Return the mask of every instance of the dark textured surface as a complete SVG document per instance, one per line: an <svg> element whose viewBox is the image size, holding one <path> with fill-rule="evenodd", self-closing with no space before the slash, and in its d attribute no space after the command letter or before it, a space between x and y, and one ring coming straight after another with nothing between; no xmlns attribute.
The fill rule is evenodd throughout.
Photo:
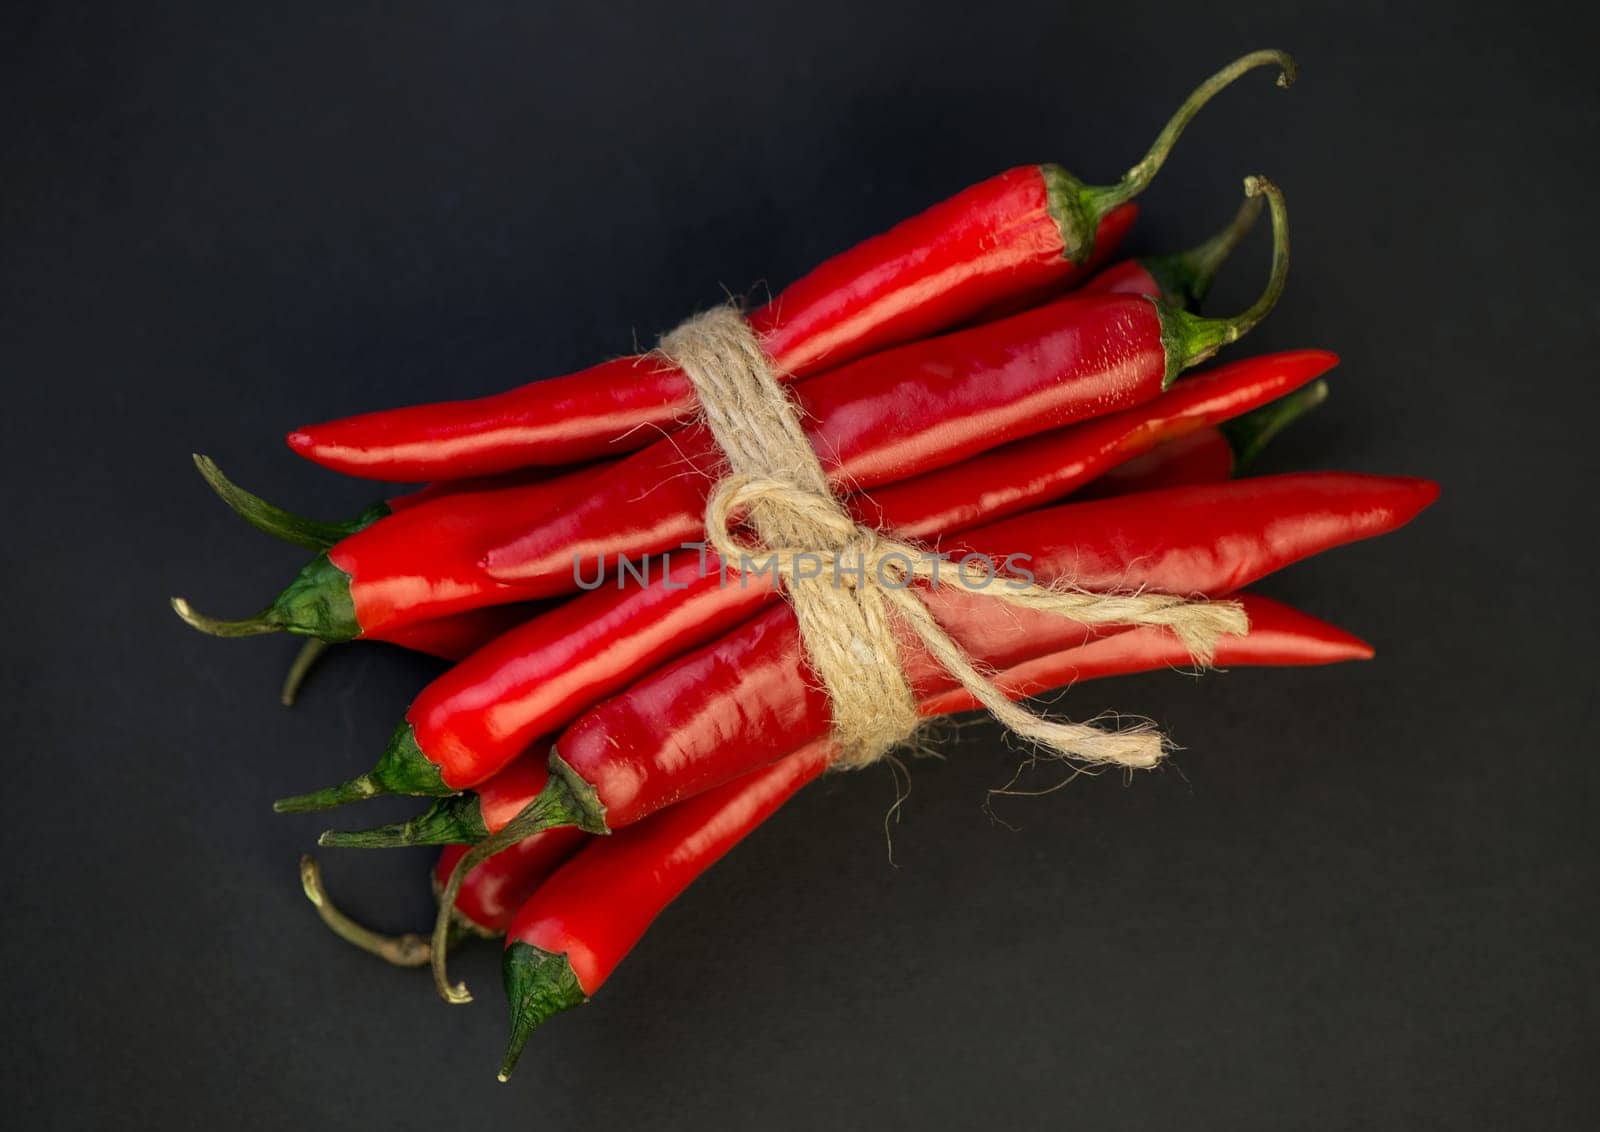
<svg viewBox="0 0 1600 1132"><path fill-rule="evenodd" d="M6 474L4 709L7 763L2 1105L17 1127L741 1127L1593 1127L1596 1116L1593 610L1594 410L1596 83L1575 17L1526 3L1499 24L1442 5L1396 22L1382 7L1214 6L733 5L668 14L653 7L220 5L12 7L0 20L0 365ZM1187 746L1172 769L1125 784L1112 774L1000 808L1010 832L979 808L1016 760L990 725L970 724L947 762L919 764L889 865L880 822L893 794L887 772L827 782L798 800L668 912L594 1005L547 1027L509 1087L493 1083L505 1020L493 947L460 956L479 1003L447 1009L419 975L386 970L328 937L300 897L293 864L322 823L272 815L269 800L367 766L430 664L376 648L332 658L292 713L273 696L291 641L212 642L181 627L163 602L180 591L217 613L253 609L298 563L216 506L187 463L202 448L244 483L317 515L353 514L371 493L294 460L278 441L288 425L394 402L484 392L626 349L731 289L779 280L973 180L1018 162L1056 159L1095 179L1115 176L1188 86L1233 54L1270 43L1297 51L1304 77L1288 96L1257 75L1201 118L1147 201L1138 249L1189 244L1230 213L1244 173L1268 172L1289 194L1297 258L1288 296L1253 347L1330 346L1345 355L1331 402L1268 456L1265 470L1330 466L1436 476L1445 499L1406 532L1293 569L1266 588L1373 638L1379 660L1332 670L1143 678L1082 689L1065 706L1081 717L1110 705L1155 715ZM328 855L328 882L353 913L399 929L426 916L425 855ZM1248 300L1265 263L1258 239L1217 292L1219 310Z"/></svg>

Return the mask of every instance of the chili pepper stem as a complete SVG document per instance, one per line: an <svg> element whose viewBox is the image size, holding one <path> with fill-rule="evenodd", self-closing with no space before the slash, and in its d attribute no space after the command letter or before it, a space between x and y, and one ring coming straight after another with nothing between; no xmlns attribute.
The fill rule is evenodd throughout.
<svg viewBox="0 0 1600 1132"><path fill-rule="evenodd" d="M293 706L307 676L320 657L331 647L329 643L318 638L309 638L300 648L286 673L280 694L280 700L283 706Z"/></svg>
<svg viewBox="0 0 1600 1132"><path fill-rule="evenodd" d="M443 782L439 768L425 757L416 743L414 731L409 723L403 721L396 730L385 752L373 770L337 785L279 800L273 804L276 812L302 812L324 809L377 796L395 794L440 797L455 792Z"/></svg>
<svg viewBox="0 0 1600 1132"><path fill-rule="evenodd" d="M1193 310L1203 302L1219 269L1253 227L1266 202L1260 195L1245 198L1228 226L1190 250L1167 256L1147 257L1139 261L1157 284L1163 296L1175 298L1178 306Z"/></svg>
<svg viewBox="0 0 1600 1132"><path fill-rule="evenodd" d="M369 508L356 518L345 522L325 522L301 516L271 503L233 483L208 456L196 453L193 457L196 468L218 497L237 515L259 531L288 543L314 551L323 551L389 512L387 505L380 503Z"/></svg>
<svg viewBox="0 0 1600 1132"><path fill-rule="evenodd" d="M235 620L222 620L205 615L194 609L187 600L181 597L174 597L169 600L173 610L185 623L206 634L221 638L237 638L283 631L286 627L278 617L275 610L270 608L251 618Z"/></svg>
<svg viewBox="0 0 1600 1132"><path fill-rule="evenodd" d="M1203 317L1157 302L1162 325L1162 337L1167 357L1166 386L1170 385L1182 371L1212 356L1224 346L1238 340L1262 321L1281 297L1287 277L1290 248L1286 206L1281 190L1264 176L1250 176L1244 182L1247 197L1265 196L1271 214L1273 237L1273 254L1268 282L1259 298L1240 315L1224 319Z"/></svg>
<svg viewBox="0 0 1600 1132"><path fill-rule="evenodd" d="M318 844L325 847L372 849L454 844L474 844L488 837L476 796L466 793L438 800L429 810L406 821L359 831L327 831L319 837Z"/></svg>
<svg viewBox="0 0 1600 1132"><path fill-rule="evenodd" d="M1284 429L1327 399L1328 389L1326 381L1320 379L1247 414L1222 423L1219 427L1233 452L1234 468L1236 474L1250 465L1271 440Z"/></svg>
<svg viewBox="0 0 1600 1132"><path fill-rule="evenodd" d="M1074 263L1084 263L1093 251L1094 236L1101 218L1138 195L1151 183L1189 123L1214 96L1245 73L1258 67L1275 65L1281 70L1276 84L1285 89L1293 83L1298 69L1292 57L1283 51L1267 49L1246 54L1212 75L1195 89L1167 122L1142 159L1128 170L1118 182L1109 186L1087 186L1057 165L1042 166L1050 202L1050 210L1060 229L1065 256Z"/></svg>
<svg viewBox="0 0 1600 1132"><path fill-rule="evenodd" d="M300 874L303 891L324 924L339 937L352 945L397 967L415 968L427 965L431 957L431 946L428 940L415 933L390 936L375 931L353 920L335 906L327 896L322 881L319 863L312 857L304 854L300 861Z"/></svg>
<svg viewBox="0 0 1600 1132"><path fill-rule="evenodd" d="M506 948L503 961L503 978L508 1001L511 1008L511 1028L507 1049L496 1077L502 1083L507 1082L533 1032L550 1017L584 1003L588 1000L566 955L548 952L521 941L514 941Z"/></svg>
<svg viewBox="0 0 1600 1132"><path fill-rule="evenodd" d="M595 834L609 834L604 818L604 808L593 790L555 753L551 754L551 776L544 789L502 829L479 842L457 862L440 895L433 936L434 952L432 967L436 990L445 1001L456 1004L473 1001L464 983L450 984L442 944L446 937L463 880L482 862L533 834L551 828L570 825Z"/></svg>
<svg viewBox="0 0 1600 1132"><path fill-rule="evenodd" d="M281 631L320 638L331 643L338 643L352 639L362 633L351 594L351 577L332 562L325 551L313 558L267 608L252 617L234 621L225 621L200 614L182 598L172 598L172 606L181 618L198 630L218 637L239 637Z"/></svg>

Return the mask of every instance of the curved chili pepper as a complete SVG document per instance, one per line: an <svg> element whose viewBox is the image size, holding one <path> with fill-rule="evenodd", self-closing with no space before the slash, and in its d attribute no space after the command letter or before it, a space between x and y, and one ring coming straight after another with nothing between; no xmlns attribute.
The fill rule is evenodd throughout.
<svg viewBox="0 0 1600 1132"><path fill-rule="evenodd" d="M827 767L830 745L821 740L775 763L673 807L612 837L594 840L530 895L508 926L504 970L512 1017L509 1047L499 1075L505 1081L532 1032L548 1018L590 999L637 943L658 914L721 856ZM996 679L1007 695L1018 698L1073 682L1187 664L1190 658L1172 634L1153 628L1139 628L1012 668ZM1279 603L1254 595L1240 595L1253 623L1250 635L1220 641L1218 664L1317 665L1370 657L1372 648L1350 634ZM924 701L919 708L928 717L979 707L964 690L957 689Z"/></svg>
<svg viewBox="0 0 1600 1132"><path fill-rule="evenodd" d="M1209 356L1256 325L1280 296L1288 267L1287 220L1281 194L1269 181L1250 177L1245 191L1268 197L1275 239L1271 277L1259 301L1235 319L1205 319L1144 296L1113 294L1070 299L1005 320L878 355L804 384L798 398L812 421L808 436L834 476L863 487L950 463L1021 436L1153 399L1183 367ZM718 457L706 429L696 426L616 465L575 491L563 487L573 476L520 488L466 493L418 505L355 532L312 561L270 607L250 619L222 621L202 616L178 599L173 608L194 627L218 636L240 636L284 630L334 641L381 636L389 627L484 605L556 595L574 588L577 560L594 557L593 547L636 557L692 539L703 520L703 507Z"/></svg>
<svg viewBox="0 0 1600 1132"><path fill-rule="evenodd" d="M214 636L237 637L284 631L337 643L354 639L387 640L404 635L407 626L487 606L527 600L527 596L484 576L477 563L488 548L523 528L525 514L551 508L586 483L592 472L584 470L524 485L448 493L389 512L383 504L363 513L367 517L312 559L270 606L253 617L230 622L201 615L182 599L173 599L173 607L189 625ZM322 527L344 528L353 524L323 524L303 519L249 495L252 505L234 502L246 493L230 484L234 498L229 504L255 525L314 549ZM381 521L374 521L377 507L386 509Z"/></svg>
<svg viewBox="0 0 1600 1132"><path fill-rule="evenodd" d="M1130 201L1149 184L1189 121L1215 94L1252 68L1277 65L1285 88L1294 80L1294 61L1282 51L1262 51L1243 56L1202 83L1174 114L1143 159L1112 187L1089 187L1057 165L1022 166L982 182L824 263L749 316L779 371L800 377L961 324L997 302L1058 290L1082 274L1096 248L1114 243L1134 218ZM489 397L373 413L296 430L287 437L291 448L317 463L353 475L404 482L489 474L528 464L575 462L643 445L653 427L667 426L693 412L694 396L685 375L655 358L634 356Z"/></svg>

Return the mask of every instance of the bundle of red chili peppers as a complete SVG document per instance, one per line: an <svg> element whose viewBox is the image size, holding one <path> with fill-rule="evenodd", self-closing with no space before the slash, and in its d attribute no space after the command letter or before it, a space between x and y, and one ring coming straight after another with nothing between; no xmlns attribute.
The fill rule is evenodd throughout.
<svg viewBox="0 0 1600 1132"><path fill-rule="evenodd" d="M488 397L388 410L294 430L289 447L326 468L373 480L427 483L340 523L302 519L235 486L205 457L195 458L209 484L245 520L316 555L271 605L245 621L217 621L173 601L184 620L219 637L285 631L309 638L284 687L286 703L326 645L359 639L390 642L458 662L420 692L372 769L342 784L277 803L279 811L310 811L388 793L434 799L430 808L400 825L322 835L325 846L438 845L439 917L431 936L384 937L344 917L325 897L314 861L303 861L305 892L340 936L399 965L432 964L440 992L457 1002L468 996L444 977L447 948L466 935L503 935L512 1031L503 1080L538 1024L594 994L667 902L836 759L833 704L814 672L816 640L795 607L794 578L708 550L707 503L722 476L724 446L699 418L695 384L662 354L626 357ZM1400 527L1437 496L1427 480L1331 472L1237 478L1264 443L1327 392L1321 378L1338 360L1320 349L1266 354L1183 375L1256 326L1279 299L1288 265L1287 210L1275 185L1250 177L1244 208L1213 239L1178 255L1111 263L1144 191L1193 115L1241 73L1273 66L1287 87L1294 63L1280 51L1241 57L1197 88L1122 181L1092 188L1054 164L1017 167L974 186L826 262L745 317L771 372L784 382L832 497L851 523L938 551L936 562L984 563L991 577L1101 595L1235 601L1250 628L1211 641L1209 658L1157 621L1076 618L1003 603L971 588L914 582L915 598L966 660L990 673L1000 704L1085 680L1210 660L1220 666L1321 664L1372 656L1360 638L1246 589L1255 580L1312 554ZM1273 230L1273 269L1258 302L1234 318L1201 317L1193 308L1266 204ZM923 718L962 711L997 698L901 632L897 664Z"/></svg>

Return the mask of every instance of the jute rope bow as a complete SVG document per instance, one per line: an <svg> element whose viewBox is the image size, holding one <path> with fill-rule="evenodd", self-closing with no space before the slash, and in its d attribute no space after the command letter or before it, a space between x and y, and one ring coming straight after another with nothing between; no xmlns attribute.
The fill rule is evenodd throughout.
<svg viewBox="0 0 1600 1132"><path fill-rule="evenodd" d="M1219 634L1246 634L1249 620L1238 603L1195 601L1165 594L1089 592L1062 584L1048 588L993 576L988 568L932 560L925 549L855 523L841 506L801 426L796 405L776 379L758 337L734 308L723 307L695 316L662 338L660 350L687 374L698 395L708 427L727 458L727 473L717 484L706 509L707 541L727 566L756 555L777 573L795 613L808 661L830 698L837 767L865 767L914 733L920 721L916 699L903 670L896 629L900 625L916 636L929 655L1012 732L1065 758L1084 763L1150 767L1164 756L1164 738L1149 726L1117 731L1045 719L1012 702L941 627L909 584L912 579L953 586L1024 609L1056 613L1085 625L1161 626L1177 634L1199 666L1209 665ZM759 545L741 544L730 531L738 516L745 515ZM827 571L807 570L826 558L834 567Z"/></svg>

